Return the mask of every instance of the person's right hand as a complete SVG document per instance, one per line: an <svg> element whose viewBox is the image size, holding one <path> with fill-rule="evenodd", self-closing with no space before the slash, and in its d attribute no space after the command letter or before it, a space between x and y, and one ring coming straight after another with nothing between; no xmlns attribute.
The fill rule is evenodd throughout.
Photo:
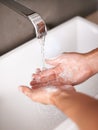
<svg viewBox="0 0 98 130"><path fill-rule="evenodd" d="M64 53L62 54L58 57L54 59L48 60L46 60L46 63L51 65L55 67L48 69L37 72L39 73L33 74L33 79L30 84L33 88L47 86L57 86L59 87L65 85L76 85L86 80L94 74L93 70L90 64L89 65L89 60L86 54L74 53Z"/></svg>
<svg viewBox="0 0 98 130"><path fill-rule="evenodd" d="M42 88L32 89L26 86L21 86L20 85L19 90L27 96L33 101L41 103L48 105L53 105L55 106L76 123L81 130L98 130L98 100L95 99L82 93L78 92L76 92L72 86L61 86L61 88L58 88L54 91L49 91L44 87Z"/></svg>

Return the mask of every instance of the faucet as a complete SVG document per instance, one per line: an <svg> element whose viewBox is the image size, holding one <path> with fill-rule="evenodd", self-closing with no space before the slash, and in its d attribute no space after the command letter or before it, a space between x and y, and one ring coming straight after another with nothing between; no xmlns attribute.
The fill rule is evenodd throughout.
<svg viewBox="0 0 98 130"><path fill-rule="evenodd" d="M10 8L26 18L32 23L35 29L36 35L37 38L41 38L45 36L47 33L47 28L45 23L41 16L37 13L28 8L21 4L17 2L15 1L17 0L0 0L0 2Z"/></svg>

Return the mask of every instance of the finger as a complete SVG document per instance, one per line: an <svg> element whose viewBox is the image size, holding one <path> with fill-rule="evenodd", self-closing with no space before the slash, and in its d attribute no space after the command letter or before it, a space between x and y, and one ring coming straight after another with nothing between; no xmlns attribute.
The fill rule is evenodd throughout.
<svg viewBox="0 0 98 130"><path fill-rule="evenodd" d="M37 74L41 72L41 69L39 68L37 68L36 71Z"/></svg>
<svg viewBox="0 0 98 130"><path fill-rule="evenodd" d="M31 88L33 89L36 89L48 86L47 83L39 84L41 83L37 84L36 84L32 86L31 84Z"/></svg>
<svg viewBox="0 0 98 130"><path fill-rule="evenodd" d="M56 73L54 68L49 69L45 70L44 70L37 74L33 74L33 78L34 82L45 82L49 80L53 80L55 77Z"/></svg>
<svg viewBox="0 0 98 130"><path fill-rule="evenodd" d="M56 86L58 88L62 89L66 89L67 91L67 89L70 90L71 90L75 91L74 87L72 85L71 86L69 82L64 83L66 82L60 82L60 80L54 79L56 80L47 81L49 82L37 83L32 83L34 84L31 83L32 88L35 89L42 87L52 86ZM67 85L66 86L66 84L67 84Z"/></svg>
<svg viewBox="0 0 98 130"><path fill-rule="evenodd" d="M30 83L30 85L33 87L31 88L35 87L34 88L38 87L42 87L52 85L56 85L60 84L61 86L60 82L56 81L57 76L54 74L52 76L51 74L48 78L46 77L41 78L41 80L40 81L32 80Z"/></svg>
<svg viewBox="0 0 98 130"><path fill-rule="evenodd" d="M38 82L34 83L36 82L31 82L31 84L29 84L33 87L32 88L36 89L42 87L53 86L57 86L55 87L61 88L59 87L65 85L65 83L63 82L59 82L59 80L55 79L47 82L43 82L37 83Z"/></svg>
<svg viewBox="0 0 98 130"><path fill-rule="evenodd" d="M20 85L19 90L27 96L31 98L32 96L32 89L28 88L30 87L25 86L21 86Z"/></svg>
<svg viewBox="0 0 98 130"><path fill-rule="evenodd" d="M55 58L47 59L45 60L47 64L55 66L59 64L60 63L61 55Z"/></svg>
<svg viewBox="0 0 98 130"><path fill-rule="evenodd" d="M35 74L39 74L41 71L41 69L39 68L37 68L35 72L35 73L32 74L32 78Z"/></svg>
<svg viewBox="0 0 98 130"><path fill-rule="evenodd" d="M42 77L40 82L36 81L37 80L32 80L30 84L32 87L32 88L36 88L35 89L39 87L49 86L53 85L51 86L55 86L59 87L65 85L67 85L65 86L69 88L70 86L71 85L72 85L71 81L69 81L66 77L66 80L60 77L59 78L59 74L55 74L55 72L52 76L51 74L50 77L46 78L48 77ZM69 85L69 86L68 87L68 85ZM70 89L71 89L71 88L70 87Z"/></svg>

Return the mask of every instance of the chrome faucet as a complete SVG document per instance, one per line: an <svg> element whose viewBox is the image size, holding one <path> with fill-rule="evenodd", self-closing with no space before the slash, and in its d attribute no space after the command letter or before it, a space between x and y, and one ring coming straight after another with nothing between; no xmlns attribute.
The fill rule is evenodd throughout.
<svg viewBox="0 0 98 130"><path fill-rule="evenodd" d="M37 38L41 38L47 34L47 29L46 25L44 21L38 13L34 13L30 15L28 15L28 17L33 24L36 32L36 36Z"/></svg>
<svg viewBox="0 0 98 130"><path fill-rule="evenodd" d="M1 4L2 3L13 10L27 18L29 19L27 20L30 20L33 25L35 29L36 35L37 38L41 38L45 36L47 33L47 29L46 25L44 21L38 13L34 12L30 9L24 6L17 2L15 1L17 0L0 0Z"/></svg>

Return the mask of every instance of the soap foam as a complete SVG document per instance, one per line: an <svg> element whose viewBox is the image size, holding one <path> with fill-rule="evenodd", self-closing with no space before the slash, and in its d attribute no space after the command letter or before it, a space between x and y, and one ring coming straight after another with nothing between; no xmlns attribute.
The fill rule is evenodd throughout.
<svg viewBox="0 0 98 130"><path fill-rule="evenodd" d="M58 90L58 88L54 86L48 86L44 88L47 92L51 93L52 92L57 92Z"/></svg>
<svg viewBox="0 0 98 130"><path fill-rule="evenodd" d="M72 81L73 77L73 73L70 71L67 72L65 69L63 72L59 74L59 78L60 76L66 83L67 79L68 81Z"/></svg>

